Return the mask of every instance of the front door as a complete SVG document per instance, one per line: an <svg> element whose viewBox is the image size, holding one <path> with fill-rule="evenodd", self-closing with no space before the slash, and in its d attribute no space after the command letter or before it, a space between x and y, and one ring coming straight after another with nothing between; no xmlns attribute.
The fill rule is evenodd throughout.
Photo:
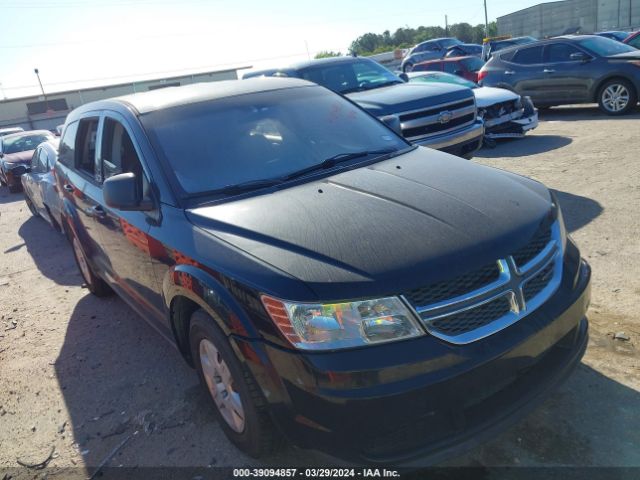
<svg viewBox="0 0 640 480"><path fill-rule="evenodd" d="M565 103L579 103L588 101L592 82L592 75L588 72L591 68L590 63L583 60L576 60L571 58L572 54L585 53L574 46L567 43L553 43L545 46L545 63L544 67L545 79L541 86L545 97L554 102Z"/></svg>
<svg viewBox="0 0 640 480"><path fill-rule="evenodd" d="M154 213L131 211L122 211L111 208L103 204L104 214L97 219L101 238L109 268L108 274L113 285L133 301L136 306L140 306L154 317L164 320L163 316L161 292L153 270L150 256L148 231ZM139 187L144 196L150 194L150 179L141 162L141 150L137 147L130 129L126 125L126 121L118 114L109 112L105 114L102 131L99 167L103 181L114 175L130 172L135 174L139 182Z"/></svg>

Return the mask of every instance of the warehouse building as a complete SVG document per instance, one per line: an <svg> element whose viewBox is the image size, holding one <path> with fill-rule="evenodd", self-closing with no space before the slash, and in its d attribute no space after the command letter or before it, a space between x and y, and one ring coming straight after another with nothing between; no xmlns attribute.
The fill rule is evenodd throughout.
<svg viewBox="0 0 640 480"><path fill-rule="evenodd" d="M161 88L184 85L195 83L238 79L238 70L251 67L243 67L233 69L204 72L167 78L161 78L82 89L51 93L47 93L46 98L42 95L10 99L0 100L0 128L6 127L19 126L26 130L39 129L55 130L56 126L63 124L68 113L78 106L93 101Z"/></svg>
<svg viewBox="0 0 640 480"><path fill-rule="evenodd" d="M592 33L600 31L613 30L631 31L640 28L640 0L565 0L540 4L497 18L498 31L500 35L525 36L532 36L539 38L561 35L579 29L580 33Z"/></svg>

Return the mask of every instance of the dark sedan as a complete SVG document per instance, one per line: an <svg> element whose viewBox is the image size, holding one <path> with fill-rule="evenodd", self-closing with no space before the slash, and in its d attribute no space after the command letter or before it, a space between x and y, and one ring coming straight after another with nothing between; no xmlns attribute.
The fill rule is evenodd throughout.
<svg viewBox="0 0 640 480"><path fill-rule="evenodd" d="M38 145L44 142L55 138L51 132L44 130L36 130L11 134L0 138L0 183L9 187L10 192L14 193L19 191L22 187L20 176L26 172L30 165L34 151Z"/></svg>
<svg viewBox="0 0 640 480"><path fill-rule="evenodd" d="M304 80L264 78L173 87L87 104L70 113L61 140L56 175L64 200L64 227L89 290L101 296L113 289L177 347L188 363L196 368L222 429L233 443L254 457L277 447L282 432L292 442L364 464L399 465L436 461L493 436L533 407L579 363L587 343L590 269L566 230L558 200L539 182L410 144L380 121L340 95Z"/></svg>
<svg viewBox="0 0 640 480"><path fill-rule="evenodd" d="M640 88L640 52L632 47L600 36L585 35L579 36L561 37L506 49L495 54L479 72L479 83L484 86L491 86L511 89L522 95L530 96L536 106L541 108L565 104L592 103L597 102L604 113L611 115L619 115L627 113L636 107Z"/></svg>

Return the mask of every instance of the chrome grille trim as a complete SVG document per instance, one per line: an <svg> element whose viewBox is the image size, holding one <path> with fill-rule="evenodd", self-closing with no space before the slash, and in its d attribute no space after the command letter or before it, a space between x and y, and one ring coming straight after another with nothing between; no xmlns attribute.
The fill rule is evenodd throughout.
<svg viewBox="0 0 640 480"><path fill-rule="evenodd" d="M484 338L510 326L538 308L556 291L560 284L562 275L562 260L563 256L560 226L557 220L551 227L551 238L543 250L523 266L519 268L512 256L497 260L500 271L499 279L483 287L459 296L424 306L414 307L402 294L401 299L415 313L429 333L438 338L454 344L467 344ZM511 305L510 312L478 328L456 335L448 335L432 327L432 321L469 311L505 296L509 298ZM525 301L523 290L526 284L544 271L553 262L553 274L545 287L529 300Z"/></svg>
<svg viewBox="0 0 640 480"><path fill-rule="evenodd" d="M401 127L404 131L406 129L419 127L434 124L438 124L438 118L441 113L440 111L439 113L401 122ZM451 111L451 119L458 118L475 112L476 108L474 105L471 105L466 107L454 110Z"/></svg>
<svg viewBox="0 0 640 480"><path fill-rule="evenodd" d="M477 117L477 105L474 97L441 104L436 106L419 109L400 112L396 114L400 119L403 136L411 142L445 134L455 130L463 129L474 123ZM447 126L439 122L439 116L447 111L451 116L447 123L451 121L467 115L473 115L473 118L463 124L455 125L451 127L422 134L410 136L404 134L406 130L417 128L435 126ZM403 121L402 117L409 115L413 116L424 111L424 116ZM471 100L473 105L468 105Z"/></svg>

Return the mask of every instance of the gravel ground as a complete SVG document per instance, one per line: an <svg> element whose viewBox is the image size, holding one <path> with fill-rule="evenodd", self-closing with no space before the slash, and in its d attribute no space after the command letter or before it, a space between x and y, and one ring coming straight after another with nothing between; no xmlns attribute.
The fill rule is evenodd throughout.
<svg viewBox="0 0 640 480"><path fill-rule="evenodd" d="M225 440L193 372L170 346L118 298L97 299L81 287L81 279L65 239L29 213L21 194L10 194L4 187L0 191L0 342L0 468L18 467L17 458L24 463L40 463L55 449L46 470L12 470L19 477L68 475L67 466L89 475L122 444L107 466L223 466L262 465L277 466L319 464L322 460L312 453L288 447L281 454L258 462L241 454ZM494 150L483 150L474 161L530 176L547 184L558 193L569 230L593 268L593 302L590 310L591 338L586 356L576 372L533 413L510 431L447 465L530 466L567 465L640 466L640 274L640 164L637 114L620 119L601 116L594 107L556 109L542 114L540 127L525 139L500 143ZM629 336L628 342L612 338L617 331Z"/></svg>

